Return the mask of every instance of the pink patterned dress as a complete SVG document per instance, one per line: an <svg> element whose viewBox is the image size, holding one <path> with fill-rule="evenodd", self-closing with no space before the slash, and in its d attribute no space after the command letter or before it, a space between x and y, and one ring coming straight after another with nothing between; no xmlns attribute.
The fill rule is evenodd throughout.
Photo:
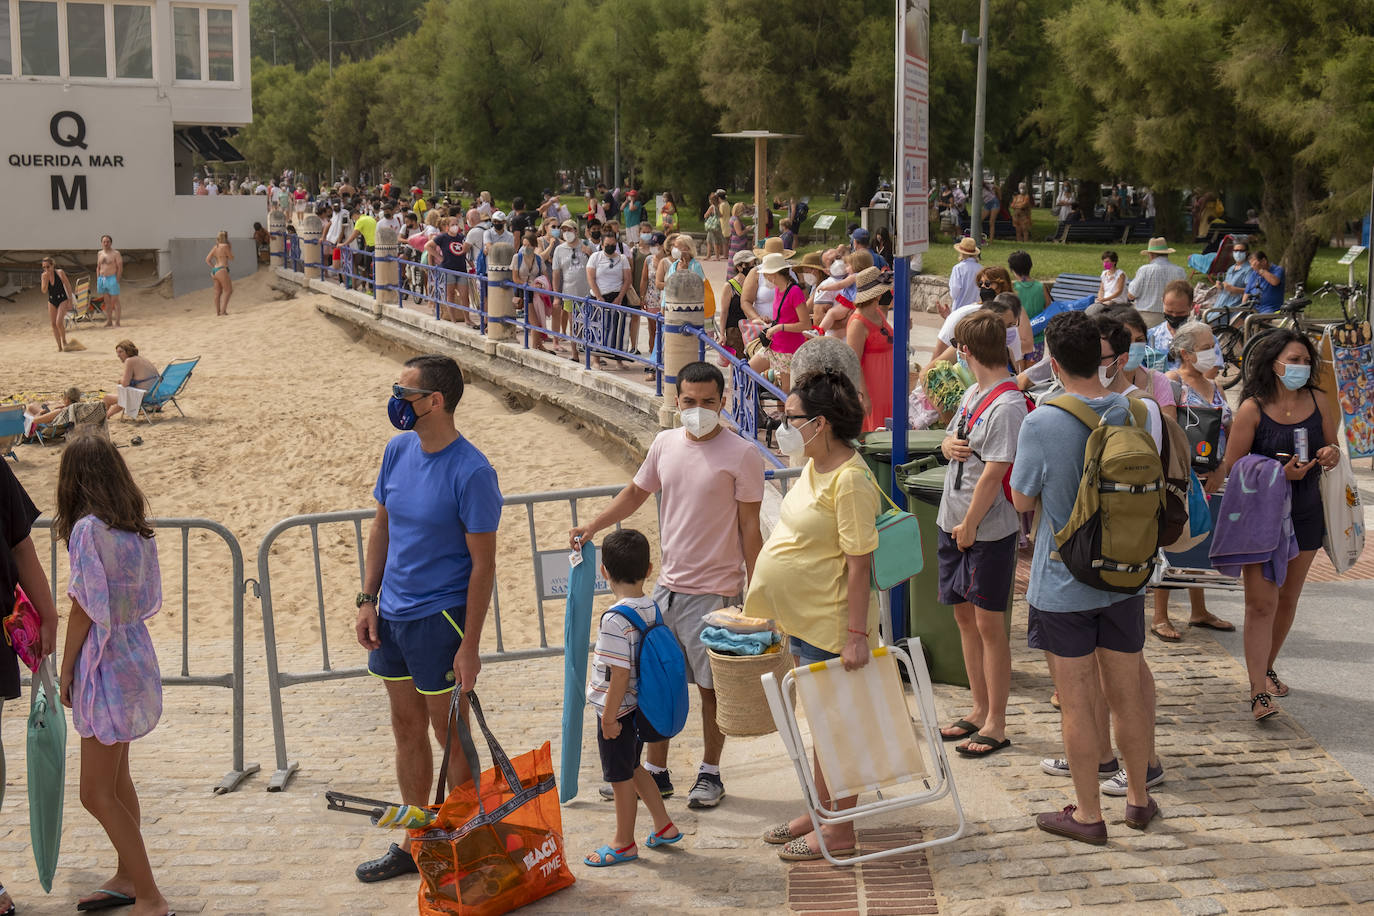
<svg viewBox="0 0 1374 916"><path fill-rule="evenodd" d="M162 595L156 540L128 531L113 529L96 517L87 515L74 525L69 542L70 577L68 595L77 601L93 623L76 662L72 693L72 722L78 735L95 738L105 745L131 741L149 733L158 722L162 708L160 669L145 621L160 610Z"/></svg>

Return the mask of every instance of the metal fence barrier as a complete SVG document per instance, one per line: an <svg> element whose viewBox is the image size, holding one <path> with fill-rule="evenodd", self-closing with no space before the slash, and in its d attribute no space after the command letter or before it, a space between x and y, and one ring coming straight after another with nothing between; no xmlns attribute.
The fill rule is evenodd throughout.
<svg viewBox="0 0 1374 916"><path fill-rule="evenodd" d="M282 689L301 684L359 677L368 673L365 667L335 668L329 649L324 579L320 550L320 525L351 524L358 565L358 582L361 589L365 570L363 522L375 518L375 508L296 515L278 522L265 535L258 551L258 580L253 583L262 608L266 666L276 760L276 768L267 785L267 791L282 791L299 768L299 763L290 759L287 747ZM524 505L528 529L531 573L533 579L539 645L508 649L503 628L500 595L500 570L493 586L490 624L495 636L495 651L481 654L483 662L561 656L565 646L549 644L543 603L566 596L567 545L540 550L535 521L535 506L567 502L571 527L577 527L580 500L615 497L623 487L615 485L504 496L505 510ZM309 529L314 573L316 612L321 637L319 669L305 672L281 671L276 634L271 556L273 545L284 532L301 528ZM769 469L765 479L775 480L784 494L801 469ZM598 581L598 594L608 593L608 589Z"/></svg>
<svg viewBox="0 0 1374 916"><path fill-rule="evenodd" d="M167 675L163 667L162 684L167 685L212 686L230 688L232 695L231 769L213 790L216 795L234 791L243 780L260 770L259 764L246 764L244 758L244 632L243 599L245 591L243 555L238 541L228 529L216 522L198 518L155 518L148 521L156 529L179 531L181 548L181 652L179 674ZM231 561L230 602L232 610L232 671L218 675L191 674L189 660L190 598L189 540L192 529L204 530L221 539L228 549ZM50 543L49 577L54 603L57 599L58 539L52 532L52 520L46 516L35 521L33 528L48 530Z"/></svg>

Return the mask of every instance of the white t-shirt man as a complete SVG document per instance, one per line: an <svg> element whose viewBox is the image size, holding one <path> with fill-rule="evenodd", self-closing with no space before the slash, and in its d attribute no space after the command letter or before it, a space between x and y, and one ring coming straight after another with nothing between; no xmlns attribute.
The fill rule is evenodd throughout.
<svg viewBox="0 0 1374 916"><path fill-rule="evenodd" d="M957 326L963 318L978 311L982 308L982 302L972 304L953 309L942 325L937 335L940 342L948 346L952 343Z"/></svg>
<svg viewBox="0 0 1374 916"><path fill-rule="evenodd" d="M556 272L561 272L562 293L569 296L584 297L589 296L589 286L586 273L588 258L581 248L580 242L574 241L572 247L565 243L558 245L554 251L552 268Z"/></svg>
<svg viewBox="0 0 1374 916"><path fill-rule="evenodd" d="M617 253L608 256L603 249L599 249L590 256L586 267L595 275L597 288L604 298L611 298L620 291L624 279L623 275L630 263L624 255Z"/></svg>

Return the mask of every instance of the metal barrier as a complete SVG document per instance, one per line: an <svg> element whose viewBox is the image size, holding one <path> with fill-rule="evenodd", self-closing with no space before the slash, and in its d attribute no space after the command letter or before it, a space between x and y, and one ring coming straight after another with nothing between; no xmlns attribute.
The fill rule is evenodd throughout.
<svg viewBox="0 0 1374 916"><path fill-rule="evenodd" d="M162 674L163 685L215 686L229 688L232 693L232 768L213 790L216 795L234 791L244 779L260 770L259 764L244 763L244 634L243 599L245 591L243 556L238 541L228 529L216 522L198 518L155 518L148 521L154 528L177 530L181 532L181 647L180 674L170 676ZM189 537L192 528L207 531L223 540L229 551L231 561L232 651L232 672L220 675L191 675L189 663ZM52 534L52 519L42 516L34 523L33 528L48 530L51 544L49 574L54 603L57 599L58 538Z"/></svg>
<svg viewBox="0 0 1374 916"><path fill-rule="evenodd" d="M257 553L258 579L253 585L262 607L265 654L276 761L276 769L266 785L269 792L283 790L300 766L290 759L286 743L282 690L293 685L358 677L367 674L366 667L335 668L330 656L319 530L321 525L352 524L357 557L359 588L366 572L362 523L375 517L375 508L292 516L277 523L265 535ZM316 609L321 638L321 662L319 670L304 672L281 671L277 645L270 556L273 545L283 533L296 528L309 528L314 568ZM538 646L507 649L502 624L499 575L493 587L490 621L495 635L496 651L481 654L484 662L559 656L564 653L564 645L549 646L543 603L565 595L566 579L559 583L561 565L566 565L567 544L540 551L534 513L537 505L567 502L571 528L578 525L579 500L613 497L623 489L618 485L504 496L504 507L525 506L538 628ZM765 472L766 479L777 480L783 493L801 469L771 469Z"/></svg>

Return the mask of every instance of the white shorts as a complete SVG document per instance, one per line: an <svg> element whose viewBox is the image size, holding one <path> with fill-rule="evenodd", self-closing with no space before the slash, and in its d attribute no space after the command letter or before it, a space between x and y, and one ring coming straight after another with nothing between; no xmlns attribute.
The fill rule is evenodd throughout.
<svg viewBox="0 0 1374 916"><path fill-rule="evenodd" d="M625 228L625 237L627 242L632 243L638 243L641 235L641 224L636 224Z"/></svg>
<svg viewBox="0 0 1374 916"><path fill-rule="evenodd" d="M705 626L704 617L715 610L742 603L742 595L727 596L708 594L690 594L671 591L662 585L656 585L653 594L666 624L673 632L683 649L686 660L687 680L705 689L713 689L713 678L706 648L699 638Z"/></svg>

